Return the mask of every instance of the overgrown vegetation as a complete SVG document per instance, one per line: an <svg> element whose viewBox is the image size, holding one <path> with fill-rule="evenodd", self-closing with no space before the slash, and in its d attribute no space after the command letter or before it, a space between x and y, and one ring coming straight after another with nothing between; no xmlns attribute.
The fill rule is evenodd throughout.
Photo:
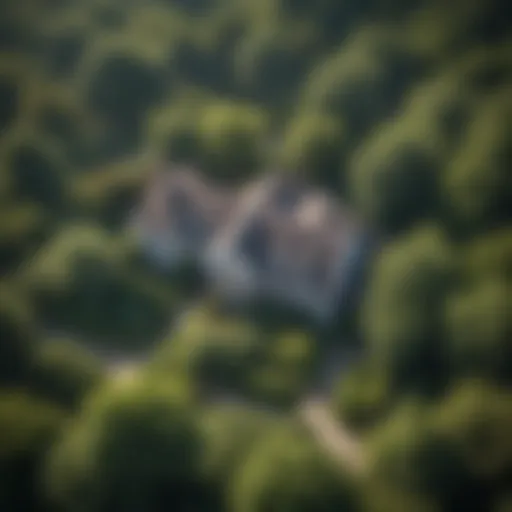
<svg viewBox="0 0 512 512"><path fill-rule="evenodd" d="M0 511L157 512L169 509L208 512L310 512L338 510L378 512L510 510L512 479L512 209L512 13L507 0L443 1L246 0L58 1L6 1L0 11ZM333 191L369 221L383 243L366 275L360 308L353 305L347 318L321 331L302 316L279 305L259 305L241 315L222 311L214 297L206 296L195 268L185 268L163 276L143 259L123 228L157 153L178 162L194 162L217 181L240 184L267 167L281 166ZM333 464L292 410L312 388L332 349L342 353L346 346L360 354L347 372L340 370L329 403L338 420L359 436L370 461L368 472L355 478ZM100 356L150 354L149 361L132 378L116 381ZM193 298L197 307L182 315Z"/></svg>

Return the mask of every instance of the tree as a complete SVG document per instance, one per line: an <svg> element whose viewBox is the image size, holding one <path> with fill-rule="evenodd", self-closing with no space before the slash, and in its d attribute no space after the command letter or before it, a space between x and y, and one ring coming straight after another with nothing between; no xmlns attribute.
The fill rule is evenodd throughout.
<svg viewBox="0 0 512 512"><path fill-rule="evenodd" d="M37 254L28 264L23 273L23 279L36 305L38 312L49 325L72 330L83 336L107 339L114 343L136 344L154 339L169 320L172 313L172 297L166 289L146 282L138 276L133 274L126 261L128 255L124 244L118 239L112 238L107 231L87 223L75 223L61 229Z"/></svg>
<svg viewBox="0 0 512 512"><path fill-rule="evenodd" d="M257 441L275 424L276 418L267 412L250 406L234 404L220 404L208 407L203 413L201 423L205 433L204 474L207 481L211 483L212 490L217 493L221 510L226 510L229 486L239 468L244 462L247 455Z"/></svg>
<svg viewBox="0 0 512 512"><path fill-rule="evenodd" d="M291 119L285 131L284 140L279 152L279 160L284 167L295 171L303 170L310 180L332 189L343 190L344 182L343 163L345 134L340 122L335 118L327 115L311 114L304 114Z"/></svg>
<svg viewBox="0 0 512 512"><path fill-rule="evenodd" d="M39 472L40 466L48 449L60 431L65 419L65 414L56 406L48 402L39 400L19 390L7 391L3 390L0 394L0 506L2 510L22 510L45 511L44 502L39 484Z"/></svg>
<svg viewBox="0 0 512 512"><path fill-rule="evenodd" d="M219 102L206 107L201 114L199 121L199 135L204 152L205 164L217 178L233 181L237 181L253 173L260 163L261 151L268 124L268 119L265 111L256 106L225 102Z"/></svg>
<svg viewBox="0 0 512 512"><path fill-rule="evenodd" d="M92 109L118 124L135 121L152 105L161 97L162 79L158 70L149 63L142 60L135 55L125 54L106 55L98 67L96 72L92 75L87 94L89 104Z"/></svg>
<svg viewBox="0 0 512 512"><path fill-rule="evenodd" d="M445 379L444 328L444 300L453 283L454 276L453 257L449 243L441 230L432 226L426 226L390 244L381 252L370 277L364 300L362 332L368 346L370 359L383 366L400 390L437 390Z"/></svg>
<svg viewBox="0 0 512 512"><path fill-rule="evenodd" d="M512 423L512 398L509 389L500 387L484 380L470 379L466 379L455 382L436 412L435 420L438 428L449 441L452 446L458 451L470 474L482 484L490 484L494 489L502 487L505 489L510 482L510 470L512 466L512 444L509 434Z"/></svg>
<svg viewBox="0 0 512 512"><path fill-rule="evenodd" d="M363 362L351 367L347 374L343 374L336 385L332 398L332 406L336 415L349 427L357 431L365 431L377 425L384 419L394 403L395 398L392 393L390 377L383 368L376 365L371 365Z"/></svg>
<svg viewBox="0 0 512 512"><path fill-rule="evenodd" d="M258 400L270 405L287 407L295 403L306 391L312 380L313 372L316 368L316 357L318 352L315 345L315 340L305 331L289 329L283 329L276 332L268 332L262 341L263 345L260 356L249 369L247 386L249 395Z"/></svg>
<svg viewBox="0 0 512 512"><path fill-rule="evenodd" d="M325 57L318 67L313 68L303 90L301 105L306 109L340 116L350 137L349 143L359 142L372 126L393 111L408 82L415 74L411 57L397 44L389 30L374 26L366 26L352 32L345 42Z"/></svg>
<svg viewBox="0 0 512 512"><path fill-rule="evenodd" d="M38 347L34 355L34 363L30 383L34 393L64 408L77 409L89 392L102 383L105 376L102 362L94 356L86 349L79 344L70 340L54 339L44 341Z"/></svg>
<svg viewBox="0 0 512 512"><path fill-rule="evenodd" d="M44 207L52 217L65 211L69 194L66 172L68 168L64 159L57 146L52 145L50 141L36 139L27 140L22 133L17 138L13 138L11 143L7 149L7 164L11 174L13 196L17 199L34 202Z"/></svg>
<svg viewBox="0 0 512 512"><path fill-rule="evenodd" d="M450 209L456 221L466 231L481 231L502 223L510 219L510 204L512 197L512 181L509 174L512 155L510 144L510 118L512 106L505 87L502 92L496 94L477 108L472 118L465 137L458 151L454 156L446 172L443 183Z"/></svg>
<svg viewBox="0 0 512 512"><path fill-rule="evenodd" d="M69 510L92 511L160 511L172 506L180 508L208 506L200 500L206 499L204 487L200 479L200 469L203 439L197 420L197 412L190 402L188 389L177 381L171 386L169 382L141 380L133 381L127 385L109 385L91 397L79 416L53 452L48 462L47 485L49 495L53 501Z"/></svg>
<svg viewBox="0 0 512 512"><path fill-rule="evenodd" d="M240 467L233 481L231 509L242 512L276 511L285 512L292 511L303 512L312 511L355 510L354 497L348 480L323 453L307 433L298 425L285 422L276 426L263 436L253 447L247 457L245 464Z"/></svg>
<svg viewBox="0 0 512 512"><path fill-rule="evenodd" d="M207 307L201 307L195 310L186 312L181 324L175 328L172 337L163 341L156 351L151 365L154 372L188 372L209 395L218 391L227 391L244 392L246 387L247 372L261 351L260 342L260 334L257 328L250 323L216 314Z"/></svg>
<svg viewBox="0 0 512 512"><path fill-rule="evenodd" d="M407 124L399 121L390 121L384 128L369 136L355 154L350 166L350 183L352 193L363 214L382 230L393 233L409 228L420 219L431 216L436 206L436 175L440 164L434 151L430 149L424 140L417 137Z"/></svg>
<svg viewBox="0 0 512 512"><path fill-rule="evenodd" d="M512 290L509 283L494 279L482 282L459 294L449 302L447 314L449 341L449 348L453 367L455 372L467 376L479 376L500 381L509 380L512 370L512 348L509 343L512 336L512 323L510 314L512 301Z"/></svg>
<svg viewBox="0 0 512 512"><path fill-rule="evenodd" d="M242 93L257 101L262 101L273 106L278 110L285 106L290 105L294 95L289 92L295 91L302 77L315 54L318 44L314 31L304 29L304 24L297 27L291 23L277 25L268 19L274 13L266 13L263 20L252 24L251 28L244 31L236 48L233 60L235 85ZM274 6L267 3L271 10Z"/></svg>
<svg viewBox="0 0 512 512"><path fill-rule="evenodd" d="M419 499L420 511L424 505L429 509L436 506L443 510L459 510L470 504L475 506L474 510L487 510L478 506L483 504L473 500L481 498L475 488L467 487L474 484L461 456L455 447L434 422L430 408L417 401L410 401L402 404L373 432L368 443L370 467L367 477L370 490L374 485L377 493L373 498L368 496L370 502L375 501L373 509L379 510L378 501L383 500L383 505L389 506L398 499L398 510L404 510L403 505L410 499ZM392 510L381 505L380 510Z"/></svg>
<svg viewBox="0 0 512 512"><path fill-rule="evenodd" d="M16 291L13 287L4 282L0 291L0 342L0 386L16 386L25 383L31 369L35 349L39 333L35 318L29 305Z"/></svg>

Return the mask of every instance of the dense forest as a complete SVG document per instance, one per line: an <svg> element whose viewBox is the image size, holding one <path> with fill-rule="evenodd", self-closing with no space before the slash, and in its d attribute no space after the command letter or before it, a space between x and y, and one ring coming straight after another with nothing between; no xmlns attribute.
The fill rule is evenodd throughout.
<svg viewBox="0 0 512 512"><path fill-rule="evenodd" d="M512 3L501 0L5 0L0 9L0 510L6 512L158 512L166 510L210 512L510 512L512 506ZM360 299L342 310L334 325L319 327L299 313L260 303L242 315L225 311L190 264L165 273L150 265L126 231L126 220L156 159L195 164L218 182L237 185L271 167L299 173L313 184L332 190L378 233L382 243L365 272ZM330 414L357 438L366 462L362 471L332 457L296 411L333 352L356 354L349 364L338 367L335 385L325 398ZM112 370L111 357L144 358L137 370L123 380Z"/></svg>

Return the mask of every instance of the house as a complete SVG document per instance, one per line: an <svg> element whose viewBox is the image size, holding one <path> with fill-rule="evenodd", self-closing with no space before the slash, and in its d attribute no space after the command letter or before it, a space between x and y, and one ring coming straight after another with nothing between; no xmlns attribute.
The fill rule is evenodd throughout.
<svg viewBox="0 0 512 512"><path fill-rule="evenodd" d="M208 248L207 271L213 283L227 295L235 294L239 300L249 299L257 295L282 300L308 310L320 318L325 318L334 313L340 289L346 276L346 266L360 246L361 230L354 217L326 192L312 188L292 177L275 173L267 176L239 192L238 200L233 205L231 213Z"/></svg>
<svg viewBox="0 0 512 512"><path fill-rule="evenodd" d="M227 190L209 182L194 169L181 168L156 173L147 186L139 209L133 218L133 226L147 255L168 267L185 258L196 258L208 280L221 296L243 303L257 297L276 299L308 311L320 319L325 319L334 313L342 289L349 282L351 270L364 250L363 229L348 209L327 192L310 186L292 175L275 172L266 174L256 181L236 190Z"/></svg>

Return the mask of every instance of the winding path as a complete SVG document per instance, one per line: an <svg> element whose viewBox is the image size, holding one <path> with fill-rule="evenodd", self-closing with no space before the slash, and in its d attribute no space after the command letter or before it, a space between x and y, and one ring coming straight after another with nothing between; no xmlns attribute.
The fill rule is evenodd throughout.
<svg viewBox="0 0 512 512"><path fill-rule="evenodd" d="M302 420L308 427L321 447L343 468L355 474L361 474L365 468L365 464L361 442L351 434L346 426L333 416L329 408L322 398L312 397L303 401L298 408L298 413Z"/></svg>

